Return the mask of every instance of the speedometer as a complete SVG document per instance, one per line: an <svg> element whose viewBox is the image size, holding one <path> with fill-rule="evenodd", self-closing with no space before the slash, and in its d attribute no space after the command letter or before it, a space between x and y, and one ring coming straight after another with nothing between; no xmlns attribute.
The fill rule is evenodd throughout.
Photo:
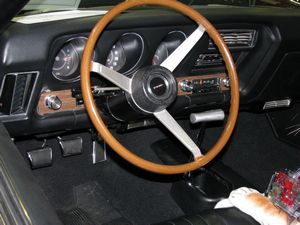
<svg viewBox="0 0 300 225"><path fill-rule="evenodd" d="M186 34L181 31L173 31L169 33L168 34L165 39L161 42L156 51L153 57L152 62L153 65L159 65L177 48L186 38Z"/></svg>

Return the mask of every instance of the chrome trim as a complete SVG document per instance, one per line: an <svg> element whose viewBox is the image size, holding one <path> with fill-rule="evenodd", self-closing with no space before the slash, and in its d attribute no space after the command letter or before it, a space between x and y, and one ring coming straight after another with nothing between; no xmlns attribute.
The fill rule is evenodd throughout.
<svg viewBox="0 0 300 225"><path fill-rule="evenodd" d="M99 63L92 61L91 64L91 71L97 73L103 77L119 87L123 90L130 94L132 93L131 86L132 80L129 78Z"/></svg>
<svg viewBox="0 0 300 225"><path fill-rule="evenodd" d="M11 75L17 76L21 74L28 74L32 73L36 74L35 80L32 89L29 99L27 108L25 113L22 113L10 115L1 115L0 113L0 121L3 122L18 121L28 119L28 112L32 105L32 101L33 95L35 92L36 87L38 79L40 75L40 72L38 71L30 71L28 72L23 72L9 73L5 74L1 85L0 96L2 95L3 87L5 82L6 76Z"/></svg>
<svg viewBox="0 0 300 225"><path fill-rule="evenodd" d="M194 124L201 122L205 122L218 121L224 120L225 116L225 114L223 110L221 109L215 109L217 110L212 110L206 111L199 113L194 113L190 114L190 121L193 125Z"/></svg>
<svg viewBox="0 0 300 225"><path fill-rule="evenodd" d="M169 113L167 110L162 110L162 111L154 113L153 115L173 134L193 155L194 157L194 159L196 159L202 156L201 150L199 148L194 142L183 129L177 122Z"/></svg>
<svg viewBox="0 0 300 225"><path fill-rule="evenodd" d="M228 47L230 49L246 49L253 48L255 45L256 40L258 35L257 36L257 31L254 29L220 29L218 31L224 42ZM216 50L216 47L213 42L212 39L209 39L209 44L208 49L211 50ZM234 46L233 44L239 45L238 44L239 42L242 46Z"/></svg>
<svg viewBox="0 0 300 225"><path fill-rule="evenodd" d="M97 146L98 144L101 148L101 144L97 141L93 141L93 145L92 150L93 148L92 155L92 160L93 164L95 164L106 161L107 160L106 149L106 144L103 140L103 148L101 149L97 148ZM99 151L102 151L103 149L103 153L100 154Z"/></svg>
<svg viewBox="0 0 300 225"><path fill-rule="evenodd" d="M203 35L206 29L203 26L199 25L197 29L183 42L179 45L173 53L162 62L160 66L164 67L172 72L176 69L176 68L190 51L193 48Z"/></svg>
<svg viewBox="0 0 300 225"><path fill-rule="evenodd" d="M137 36L141 39L142 45L141 55L140 56L138 60L134 66L127 71L123 72L124 75L127 76L131 73L138 69L138 66L142 59L145 51L145 43L143 38L140 34L133 32L129 32L127 33L123 33L125 34L121 35L121 37L129 34L133 34Z"/></svg>
<svg viewBox="0 0 300 225"><path fill-rule="evenodd" d="M57 80L68 83L71 83L76 82L80 80L80 71L78 75L75 74L78 69L77 67L76 70L70 76L74 75L76 77L69 79L68 78L64 79L60 78L53 74L53 66L54 62L52 58L52 64L51 73L53 77ZM76 36L78 37L74 37L70 38L63 43L60 47L57 53L58 54L63 47L67 44L70 43L74 49L77 53L79 57L80 60L81 60L83 52L81 52L81 54L78 53L74 45L71 43L73 40L82 39L85 41L85 46L88 39L87 37L83 36ZM95 50L93 53L93 59L95 58L96 54ZM80 66L80 62L79 63L79 68Z"/></svg>
<svg viewBox="0 0 300 225"><path fill-rule="evenodd" d="M6 225L6 224L3 217L1 213L0 214L0 221L2 225Z"/></svg>
<svg viewBox="0 0 300 225"><path fill-rule="evenodd" d="M290 106L292 100L290 99L285 99L281 100L271 101L265 102L265 103L263 107L263 110L271 109L275 108L288 107Z"/></svg>
<svg viewBox="0 0 300 225"><path fill-rule="evenodd" d="M19 204L20 208L24 214L25 217L27 221L27 224L33 225L31 218L25 205L20 196L20 195L16 189L16 187L12 178L6 167L2 158L0 160L0 168L2 168L3 175L6 176L7 181L9 184L11 188L13 193L14 193L17 200Z"/></svg>

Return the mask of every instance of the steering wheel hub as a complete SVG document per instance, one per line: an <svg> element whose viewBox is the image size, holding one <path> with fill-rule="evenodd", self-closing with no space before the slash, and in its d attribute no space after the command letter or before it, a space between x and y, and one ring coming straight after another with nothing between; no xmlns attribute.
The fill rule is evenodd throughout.
<svg viewBox="0 0 300 225"><path fill-rule="evenodd" d="M132 92L127 94L127 98L130 105L136 110L142 113L147 114L151 114L165 109L176 99L177 93L177 85L176 80L171 72L167 69L163 67L159 66L148 66L137 71L132 78L132 82L131 87Z"/></svg>

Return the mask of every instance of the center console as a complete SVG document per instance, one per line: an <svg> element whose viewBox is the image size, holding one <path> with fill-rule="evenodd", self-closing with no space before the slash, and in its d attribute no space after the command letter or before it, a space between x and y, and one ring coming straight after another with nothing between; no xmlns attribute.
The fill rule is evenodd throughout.
<svg viewBox="0 0 300 225"><path fill-rule="evenodd" d="M171 190L171 194L176 202L187 215L196 214L202 211L214 208L217 202L229 196L230 193L233 189L233 185L228 181L223 178L216 173L210 170L202 169L184 178L184 180L174 183Z"/></svg>
<svg viewBox="0 0 300 225"><path fill-rule="evenodd" d="M217 202L228 197L231 191L240 187L246 186L247 187L256 188L242 177L237 174L230 168L224 165L221 161L208 167L200 169L190 174L185 175L183 180L173 183L171 190L171 194L174 199L186 215L193 215L205 210L213 209Z"/></svg>
<svg viewBox="0 0 300 225"><path fill-rule="evenodd" d="M217 202L228 197L232 190L242 187L248 187L258 189L234 171L219 160L212 162L204 167L198 169L194 171L184 174L181 179L176 180L172 185L170 192L173 199L186 215L194 215L205 210L213 209ZM169 139L163 139L153 143L151 147L161 161L167 165L177 165L186 163L190 161L190 155L184 146L179 144L173 140Z"/></svg>

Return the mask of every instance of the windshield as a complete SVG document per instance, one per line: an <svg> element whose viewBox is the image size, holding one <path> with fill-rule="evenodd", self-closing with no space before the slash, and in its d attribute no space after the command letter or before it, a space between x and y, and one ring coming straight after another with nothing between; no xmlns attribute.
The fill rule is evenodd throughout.
<svg viewBox="0 0 300 225"><path fill-rule="evenodd" d="M104 6L112 6L124 1L125 0L30 0L23 10L28 11L35 10L42 11L65 10L69 10L87 8L97 7ZM261 6L286 7L294 8L300 6L300 0L181 0L183 3L191 5L223 5L244 6L248 7Z"/></svg>

